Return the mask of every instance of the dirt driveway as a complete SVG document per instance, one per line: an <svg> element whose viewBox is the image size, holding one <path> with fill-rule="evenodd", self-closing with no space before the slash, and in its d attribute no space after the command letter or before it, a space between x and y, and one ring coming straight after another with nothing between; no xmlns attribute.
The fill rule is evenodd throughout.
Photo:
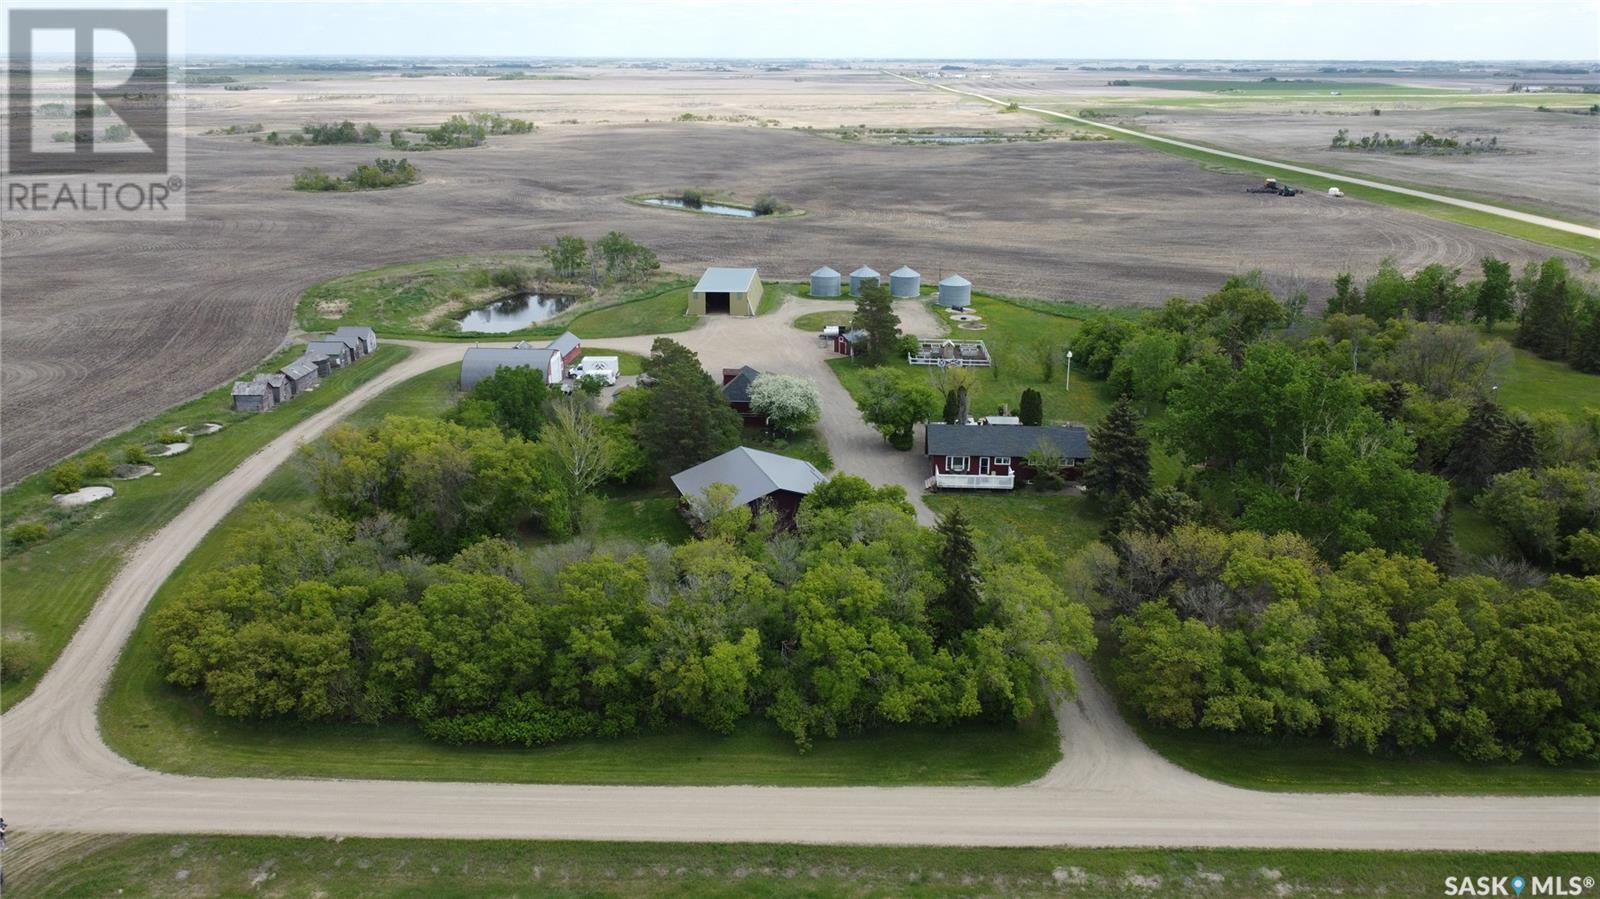
<svg viewBox="0 0 1600 899"><path fill-rule="evenodd" d="M920 438L910 452L891 449L881 435L863 421L853 400L829 368L826 361L834 356L817 337L792 327L795 319L809 312L849 309L846 303L789 296L777 312L753 319L710 315L695 329L670 336L698 354L706 367L716 377L722 369L749 365L765 373L798 375L814 381L821 392L823 411L817 427L826 441L837 470L863 477L876 485L897 484L904 486L923 524L932 524L936 519L920 498L928 472ZM931 336L943 334L944 328L925 301L908 300L895 303L905 333ZM596 339L594 347L617 349L647 355L654 337Z"/></svg>

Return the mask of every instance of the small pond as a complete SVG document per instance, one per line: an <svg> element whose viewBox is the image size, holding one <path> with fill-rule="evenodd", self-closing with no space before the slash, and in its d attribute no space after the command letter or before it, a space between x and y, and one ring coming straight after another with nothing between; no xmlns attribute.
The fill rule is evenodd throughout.
<svg viewBox="0 0 1600 899"><path fill-rule="evenodd" d="M647 205L709 213L719 215L748 218L757 217L753 209L708 202L704 202L698 207L689 207L680 198L662 197L650 197L641 201Z"/></svg>
<svg viewBox="0 0 1600 899"><path fill-rule="evenodd" d="M492 333L511 333L544 321L562 313L579 300L579 296L567 294L545 294L530 292L505 298L478 309L471 310L459 319L461 332Z"/></svg>

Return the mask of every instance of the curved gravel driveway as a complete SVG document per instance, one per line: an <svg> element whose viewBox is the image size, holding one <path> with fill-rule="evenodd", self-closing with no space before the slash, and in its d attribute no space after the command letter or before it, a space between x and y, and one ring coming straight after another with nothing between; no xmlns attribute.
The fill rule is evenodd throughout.
<svg viewBox="0 0 1600 899"><path fill-rule="evenodd" d="M413 355L269 444L216 483L165 528L137 548L61 656L28 699L0 718L0 781L5 815L18 830L135 833L216 833L490 838L984 845L1229 846L1489 850L1600 851L1600 797L1444 797L1256 793L1207 781L1167 763L1141 743L1080 663L1080 697L1058 707L1064 759L1039 782L1012 788L599 787L296 779L203 778L163 774L139 768L107 749L98 732L95 708L122 648L156 589L208 531L302 443L403 379L460 358L461 344L416 344ZM919 456L891 452L860 421L836 381L821 371L825 351L789 325L794 316L821 303L791 300L779 313L754 320L717 320L673 337L695 349L711 367L756 361L765 369L816 376L830 410L823 424L839 467L881 482L920 484ZM595 342L620 349L648 349L649 337Z"/></svg>

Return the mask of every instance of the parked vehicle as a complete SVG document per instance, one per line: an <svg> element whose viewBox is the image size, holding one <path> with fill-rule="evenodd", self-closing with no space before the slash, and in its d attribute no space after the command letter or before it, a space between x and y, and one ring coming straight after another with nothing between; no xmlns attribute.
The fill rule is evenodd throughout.
<svg viewBox="0 0 1600 899"><path fill-rule="evenodd" d="M616 384L620 366L620 357L602 356L586 356L568 370L568 377L575 380L590 376L595 376L604 378L608 386Z"/></svg>

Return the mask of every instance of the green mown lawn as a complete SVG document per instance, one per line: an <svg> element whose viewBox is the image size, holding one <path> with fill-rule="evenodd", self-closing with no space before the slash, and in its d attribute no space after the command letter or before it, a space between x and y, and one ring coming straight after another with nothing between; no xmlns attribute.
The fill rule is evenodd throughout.
<svg viewBox="0 0 1600 899"><path fill-rule="evenodd" d="M129 481L110 481L118 495L93 505L53 538L24 550L7 549L0 565L0 580L4 586L5 633L36 640L42 661L31 676L0 687L0 703L7 708L28 694L122 565L124 554L136 543L154 533L206 489L256 450L294 425L329 406L411 353L404 347L381 347L376 354L325 380L312 392L263 414L234 413L230 407L230 384L169 410L126 433L107 439L78 457L102 450L119 462L125 445L151 443L162 431L203 422L219 422L226 426L219 433L196 438L189 452L154 462L160 474ZM50 512L50 492L43 475L35 475L4 492L4 526ZM296 348L262 364L261 370L272 370L304 352Z"/></svg>
<svg viewBox="0 0 1600 899"><path fill-rule="evenodd" d="M1589 853L1402 852L1230 849L1138 849L809 846L770 844L551 842L178 835L94 837L63 852L57 835L13 836L13 856L30 874L10 887L18 897L207 895L375 896L810 897L949 897L983 895L1101 897L1413 896L1442 895L1446 877L1504 877L1514 873L1581 877L1596 869L1597 855Z"/></svg>
<svg viewBox="0 0 1600 899"><path fill-rule="evenodd" d="M1600 376L1577 371L1564 363L1543 359L1524 350L1514 348L1512 363L1502 376L1496 398L1505 407L1525 412L1554 411L1576 418L1588 410L1600 411Z"/></svg>
<svg viewBox="0 0 1600 899"><path fill-rule="evenodd" d="M1105 520L1085 497L1061 494L1041 494L1024 489L1010 492L954 491L926 494L924 500L931 510L942 517L958 507L980 534L997 543L1009 543L1021 538L1038 537L1044 539L1056 557L1057 566L1055 572L1058 581L1065 577L1064 564L1073 552L1099 538Z"/></svg>
<svg viewBox="0 0 1600 899"><path fill-rule="evenodd" d="M546 748L453 747L428 740L408 724L299 726L288 722L245 723L210 715L200 694L171 687L163 681L152 628L153 615L194 577L220 563L233 536L274 512L309 512L317 504L299 465L291 462L269 476L248 502L231 512L159 590L122 655L100 708L102 732L110 747L149 768L200 775L361 777L404 779L627 784L1016 784L1038 778L1060 757L1055 725L1048 713L1018 727L977 724L947 729L905 728L820 741L805 754L769 721L751 718L726 737L681 724L627 739L578 741ZM676 510L676 497L664 490L636 490L606 496L593 538L679 543L689 535ZM421 374L391 389L351 417L353 424L370 424L389 414L438 415L456 399L457 364Z"/></svg>
<svg viewBox="0 0 1600 899"><path fill-rule="evenodd" d="M672 333L691 329L699 323L698 317L687 314L690 284L684 283L658 294L584 312L570 321L566 327L585 340L646 334Z"/></svg>
<svg viewBox="0 0 1600 899"><path fill-rule="evenodd" d="M826 326L848 326L854 317L854 308L842 308L837 310L827 310L808 313L798 316L792 323L795 328L804 331L819 335Z"/></svg>
<svg viewBox="0 0 1600 899"><path fill-rule="evenodd" d="M761 428L745 427L741 433L741 442L744 446L806 460L825 474L835 466L825 440L819 431L811 429L786 438L773 436Z"/></svg>

